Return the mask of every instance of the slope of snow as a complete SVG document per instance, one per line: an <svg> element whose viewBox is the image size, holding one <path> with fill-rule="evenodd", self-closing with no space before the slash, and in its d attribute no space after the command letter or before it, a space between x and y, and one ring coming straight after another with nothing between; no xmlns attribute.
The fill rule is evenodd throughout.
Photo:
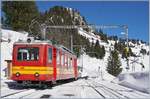
<svg viewBox="0 0 150 99"><path fill-rule="evenodd" d="M84 30L80 29L79 32L79 34L89 39L90 42L94 42L95 43L97 39L99 41L100 45L104 45L104 46L106 50L106 54L104 58L105 59L99 60L101 59L92 58L85 54L78 59L78 65L81 66L83 62L83 73L81 73L85 76L86 75L90 77L98 77L96 78L99 82L99 80L106 80L114 82L124 86L128 87L144 92L149 93L150 91L148 85L149 87L149 78L148 71L150 71L149 59L149 55L142 55L140 52L141 48L146 49L147 53L149 50L149 46L140 42L139 41L139 46L138 44L134 44L131 42L129 42L129 45L131 45L134 47L131 47L133 53L137 55L139 57L129 57L129 70L126 70L127 64L127 63L126 59L121 58L121 54L120 56L119 54L121 62L122 66L121 66L123 69L122 73L118 76L119 78L119 79L112 76L113 75L108 74L106 70L107 64L107 59L110 54L110 49L113 50L114 48L115 41L111 40L108 40L108 43L103 42L100 40L100 36L99 38L97 38L89 33L85 32ZM143 68L141 64L145 65L144 66L144 68ZM82 62L82 58L83 56L83 60ZM123 79L120 78L124 77L123 78ZM141 76L136 76L139 75ZM136 62L133 62L134 61Z"/></svg>
<svg viewBox="0 0 150 99"><path fill-rule="evenodd" d="M149 71L150 70L149 59L149 55L142 55L140 52L141 48L142 48L146 49L147 53L149 50L149 46L144 44L138 45L136 43L134 48L131 48L133 53L137 55L139 57L129 57L129 68L131 68L127 71L126 69L127 65L126 59L122 59L120 55L123 71L123 73L128 72L136 72L145 71ZM144 66L144 68L143 68L141 64L145 65Z"/></svg>
<svg viewBox="0 0 150 99"><path fill-rule="evenodd" d="M81 28L78 31L79 34L89 39L90 42L94 42L95 43L97 39L99 41L100 45L103 45L105 47L106 51L106 57L105 55L104 60L99 60L95 58L92 58L84 54L83 57L83 66L84 68L95 72L92 72L93 76L95 73L95 75L97 74L96 71L98 71L99 66L103 71L106 71L107 61L108 56L110 53L110 49L113 50L114 48L115 41L111 40L108 40L108 43L103 42L100 40L100 36L98 37L91 32L87 32ZM141 48L143 48L147 50L145 51L149 51L149 46L140 42L138 43L141 45L135 44L134 44L131 42L129 42L129 45L135 46L131 48L133 53L139 56L140 57L133 58L135 57L129 57L129 66L131 68L127 71L126 69L127 65L127 63L126 59L122 59L120 54L120 57L123 70L123 72L121 73L132 72L142 71L146 71L150 70L149 67L149 57L148 55L144 55L144 57L140 52ZM81 67L82 65L82 55L78 60L78 63ZM144 68L142 68L141 62L144 66ZM134 61L136 62L133 62Z"/></svg>
<svg viewBox="0 0 150 99"><path fill-rule="evenodd" d="M8 30L2 29L1 34L2 32L2 39L1 37L2 41L6 41L5 42L1 42L1 56L0 60L1 64L0 62L1 66L1 76L2 80L5 75L5 71L7 66L7 62L4 60L11 60L12 58L12 53L13 43L20 40L26 40L28 35L28 33L22 33L10 30Z"/></svg>
<svg viewBox="0 0 150 99"><path fill-rule="evenodd" d="M149 72L135 72L133 73L127 73L121 74L118 76L119 80L119 84L130 88L138 90L143 92L150 93L150 89L149 82L150 82L149 77Z"/></svg>
<svg viewBox="0 0 150 99"><path fill-rule="evenodd" d="M83 70L82 75L92 77L98 77L98 79L111 81L112 80L115 78L116 77L114 77L108 73L107 73L106 69L107 63L107 59L109 55L109 54L110 53L106 52L105 57L102 59L91 58L91 57L85 54L82 55L78 58L77 63L78 61L77 65L82 67L82 62L83 64ZM83 60L82 58L83 56Z"/></svg>
<svg viewBox="0 0 150 99"><path fill-rule="evenodd" d="M81 28L79 30L78 28L78 33L83 36L87 38L88 40L89 38L89 42L97 43L96 42L97 40L100 41L100 36L96 35L95 34L91 32L87 32Z"/></svg>
<svg viewBox="0 0 150 99"><path fill-rule="evenodd" d="M122 59L121 57L121 60L123 71L122 73L131 72L136 72L145 71L149 71L150 69L149 65L150 67L149 62L149 57L150 56L146 55L144 56L142 57L144 58L140 57L135 58L133 57L129 57L129 68L131 69L127 70L126 71L127 64L126 59ZM141 64L141 62L144 66L144 69ZM133 62L134 61L136 62Z"/></svg>

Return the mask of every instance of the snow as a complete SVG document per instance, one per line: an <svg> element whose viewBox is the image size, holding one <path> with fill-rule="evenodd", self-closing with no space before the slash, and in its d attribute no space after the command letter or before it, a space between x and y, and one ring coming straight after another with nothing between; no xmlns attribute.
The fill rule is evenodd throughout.
<svg viewBox="0 0 150 99"><path fill-rule="evenodd" d="M1 37L2 41L6 41L5 42L1 42L1 56L0 60L1 64L1 79L4 79L5 77L5 71L3 70L5 70L7 66L7 62L4 60L11 60L12 58L12 53L13 43L20 40L26 40L27 39L28 33L23 32L23 33L18 32L10 30L2 29L1 33L2 31L2 39Z"/></svg>
<svg viewBox="0 0 150 99"><path fill-rule="evenodd" d="M96 38L92 33L88 33L82 29L79 29L79 34L89 39L90 43L91 42L93 41L95 43L97 39L99 41L100 45L104 45L106 50L106 54L104 58L105 59L99 60L101 59L92 58L85 54L84 54L78 58L78 65L81 66L83 62L83 71L82 75L84 76L86 75L90 77L97 77L96 79L99 81L105 80L110 81L116 83L120 83L118 84L123 85L127 87L128 87L144 92L148 93L149 91L149 78L148 71L150 70L149 66L149 55L142 55L140 52L141 48L143 48L147 50L145 51L149 51L149 46L140 42L139 41L140 45L136 44L134 44L131 42L129 42L129 45L135 46L131 48L133 53L139 56L140 57L129 57L129 70L126 70L127 64L127 63L126 59L121 58L121 55L119 55L120 57L123 70L121 74L119 75L124 75L124 79L120 81L119 82L120 76L119 77L118 75L119 79L112 76L113 75L108 74L106 70L107 64L107 59L110 53L109 49L111 49L113 50L115 42L116 41L110 40L107 41L109 42L108 44L103 42L99 39ZM134 75L132 74L137 75L137 74L141 75L145 74L145 76L139 77L132 76ZM144 66L144 69L141 64L141 62ZM83 56L83 60L82 62L82 58ZM100 66L100 71L99 69ZM133 62L134 61L136 62Z"/></svg>
<svg viewBox="0 0 150 99"><path fill-rule="evenodd" d="M134 53L140 56L136 57L129 57L129 68L131 68L127 71L126 69L127 65L126 59L122 59L120 55L122 65L123 71L122 73L131 72L137 72L146 71L150 71L150 69L149 65L150 67L149 62L149 55L144 55L140 54L140 51L141 47L140 46L136 46L136 48L131 48L133 52ZM145 45L146 50L148 51L149 49L148 50L148 46ZM144 69L141 64L141 62L144 66ZM134 61L136 62L133 62Z"/></svg>
<svg viewBox="0 0 150 99"><path fill-rule="evenodd" d="M88 33L81 28L80 30L79 28L79 34L88 38L90 42L94 42L95 43L97 39L101 45L105 46L106 52L105 57L102 59L93 58L89 56L85 53L78 58L77 62L78 66L82 67L82 62L83 64L83 71L81 74L82 77L86 76L90 76L88 82L92 81L97 82L95 83L91 82L91 86L95 87L92 85L95 84L98 91L109 96L105 96L111 98L115 96L108 91L110 91L114 93L119 95L118 92L122 94L128 96L128 94L130 98L147 96L146 94L138 92L139 91L146 92L144 93L149 93L150 91L148 86L149 86L149 65L149 57L148 55L144 55L144 56L140 54L140 49L143 48L149 51L149 49L148 45L144 44L136 45L138 44L133 44L135 47L132 48L132 51L136 54L141 56L139 57L129 57L129 66L130 68L127 72L126 68L127 64L126 65L126 60L121 58L121 55L120 55L123 71L117 78L109 74L106 70L107 64L107 60L110 54L110 50L108 49L113 49L113 46L116 42L112 40L108 40L108 43L102 42L100 39L100 37L91 32ZM75 95L69 97L87 98L91 98L96 97L101 98L101 96L97 93L96 93L94 89L87 84L86 81L82 80L77 80L79 81L72 82L67 84L54 87L52 90L46 89L48 90L43 90L39 91L35 90L30 90L26 92L20 93L20 95L15 95L14 98L26 95L25 98L34 97L34 98L38 98L44 94L48 94L51 93L52 97L56 98L61 97L67 98L63 95L65 94L71 94ZM2 40L5 41L9 41L10 39L10 42L1 42L1 76L2 82L1 86L4 91L3 94L7 92L9 89L7 82L12 82L14 81L5 80L3 79L7 79L4 76L5 74L4 70L7 66L7 62L6 64L5 60L12 59L12 51L13 43L19 40L26 40L28 35L28 33L22 33L10 30L8 30L2 29ZM97 87L98 86L106 86L115 90L104 91L101 87ZM143 63L145 67L146 68L142 69L140 64L138 63ZM131 60L135 60L133 59L137 60L137 62L133 64ZM9 92L16 92L16 89L13 89ZM136 94L137 93L142 94L141 96ZM136 68L133 70L132 66ZM131 88L126 88L129 87ZM122 97L124 96L119 96Z"/></svg>
<svg viewBox="0 0 150 99"><path fill-rule="evenodd" d="M114 77L106 72L107 60L107 59L109 55L109 54L107 51L106 54L104 58L102 59L91 58L91 57L85 54L81 55L78 59L77 62L79 63L76 63L80 66L82 66L82 64L83 62L83 69L82 76L86 76L84 75L91 77L98 77L98 79L102 79L110 81L114 79ZM82 57L83 57L83 61L82 61Z"/></svg>
<svg viewBox="0 0 150 99"><path fill-rule="evenodd" d="M79 79L79 80L66 83L64 83L60 85L56 85L50 89L35 89L29 88L23 89L19 89L16 87L15 87L12 89L6 88L1 90L2 94L2 97L9 98L14 98L21 99L19 98L30 99L38 99L45 95L50 96L47 98L142 98L144 99L149 97L149 94L143 93L137 91L120 85L103 80L104 81L100 81L96 79L89 79L85 80L83 79Z"/></svg>
<svg viewBox="0 0 150 99"><path fill-rule="evenodd" d="M100 38L99 40L100 36L96 35L95 34L91 32L87 32L81 28L79 28L78 31L79 34L87 38L88 40L89 38L89 42L97 43L96 42L97 40L100 41Z"/></svg>
<svg viewBox="0 0 150 99"><path fill-rule="evenodd" d="M136 72L132 73L127 73L121 74L118 76L119 80L119 84L133 89L148 93L150 93L150 91L149 86L150 88L149 84L150 80L149 79L149 72Z"/></svg>

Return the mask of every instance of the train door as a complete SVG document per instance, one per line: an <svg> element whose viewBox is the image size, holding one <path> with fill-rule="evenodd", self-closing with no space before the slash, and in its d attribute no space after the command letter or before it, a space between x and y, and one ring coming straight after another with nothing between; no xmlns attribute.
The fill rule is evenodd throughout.
<svg viewBox="0 0 150 99"><path fill-rule="evenodd" d="M53 62L54 74L53 73L54 77L54 81L56 81L57 77L57 68L56 63L57 65L56 60L57 56L56 55L56 48L53 47Z"/></svg>
<svg viewBox="0 0 150 99"><path fill-rule="evenodd" d="M57 73L57 79L61 79L61 56L60 51L61 50L57 49L56 60L57 64L56 67L57 71L56 69Z"/></svg>
<svg viewBox="0 0 150 99"><path fill-rule="evenodd" d="M64 79L64 73L65 61L65 56L63 51L61 51L61 66L60 71L61 79Z"/></svg>
<svg viewBox="0 0 150 99"><path fill-rule="evenodd" d="M65 54L65 61L64 74L64 78L67 79L68 77L67 73L68 69L67 70L68 66L68 56L66 52Z"/></svg>
<svg viewBox="0 0 150 99"><path fill-rule="evenodd" d="M75 79L77 79L78 73L77 69L78 71L77 64L77 58L74 58L74 63L73 61L74 65L73 63L74 67L74 71Z"/></svg>
<svg viewBox="0 0 150 99"><path fill-rule="evenodd" d="M48 46L47 49L47 54L45 54L45 57L47 55L47 59L44 60L47 60L46 66L50 67L51 69L48 71L51 72L49 76L48 75L49 80L53 80L54 78L53 79L54 72L53 59L54 61L53 56L53 47L52 46Z"/></svg>

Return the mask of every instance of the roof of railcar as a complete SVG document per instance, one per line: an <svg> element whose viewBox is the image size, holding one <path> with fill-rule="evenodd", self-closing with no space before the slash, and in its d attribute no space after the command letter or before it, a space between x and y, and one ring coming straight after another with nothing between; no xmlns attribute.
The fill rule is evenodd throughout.
<svg viewBox="0 0 150 99"><path fill-rule="evenodd" d="M16 45L25 44L32 44L30 45L35 44L48 44L52 45L53 44L49 41L42 41L37 40L30 42L30 43L25 41L21 41L13 43Z"/></svg>
<svg viewBox="0 0 150 99"><path fill-rule="evenodd" d="M75 55L76 54L69 49L61 45L56 45L55 47L62 50L70 53Z"/></svg>
<svg viewBox="0 0 150 99"><path fill-rule="evenodd" d="M76 54L69 49L61 45L54 45L49 41L44 41L36 40L34 41L33 41L29 43L25 41L23 41L15 42L14 45L28 45L26 44L31 45L40 45L38 44L42 45L40 44L47 45L45 44L50 45L51 45L57 48L58 49L60 49L66 52L68 52L75 55Z"/></svg>

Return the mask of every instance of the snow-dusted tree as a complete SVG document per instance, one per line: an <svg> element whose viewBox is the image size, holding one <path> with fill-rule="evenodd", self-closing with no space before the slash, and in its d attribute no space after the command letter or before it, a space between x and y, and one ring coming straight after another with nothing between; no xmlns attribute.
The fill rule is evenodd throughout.
<svg viewBox="0 0 150 99"><path fill-rule="evenodd" d="M107 69L108 73L112 75L117 76L122 72L121 64L118 54L117 50L113 50L115 51L111 51L110 55L108 59L108 64Z"/></svg>

